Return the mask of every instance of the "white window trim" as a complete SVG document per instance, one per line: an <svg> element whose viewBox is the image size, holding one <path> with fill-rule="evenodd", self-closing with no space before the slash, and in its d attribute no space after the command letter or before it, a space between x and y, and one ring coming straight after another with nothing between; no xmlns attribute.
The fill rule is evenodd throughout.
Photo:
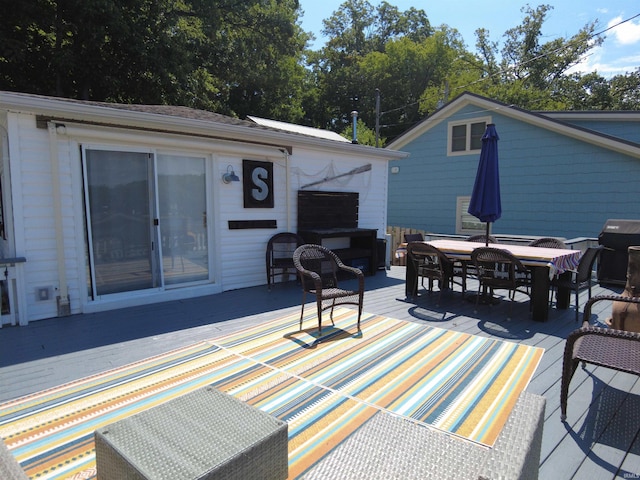
<svg viewBox="0 0 640 480"><path fill-rule="evenodd" d="M486 224L469 214L467 211L471 196L457 196L456 215L456 234L460 234L471 235L481 233L486 233ZM463 226L463 217L467 217L464 228ZM473 228L469 228L469 222L473 222Z"/></svg>
<svg viewBox="0 0 640 480"><path fill-rule="evenodd" d="M471 124L480 123L484 122L487 125L492 123L492 116L487 116L485 117L479 117L464 121L452 121L448 122L447 133L447 156L453 156L468 155L474 153L478 153L480 149L471 150L470 145L471 140L470 129ZM465 125L467 130L465 150L461 151L452 151L452 133L453 127L459 126L461 125Z"/></svg>

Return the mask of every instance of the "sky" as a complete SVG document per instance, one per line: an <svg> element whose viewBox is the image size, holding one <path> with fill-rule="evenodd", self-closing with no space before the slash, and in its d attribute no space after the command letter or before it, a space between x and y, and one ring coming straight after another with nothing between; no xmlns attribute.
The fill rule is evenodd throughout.
<svg viewBox="0 0 640 480"><path fill-rule="evenodd" d="M432 26L437 27L444 24L457 29L461 34L469 50L475 53L475 29L482 28L489 30L489 40L501 42L504 31L521 24L524 15L519 9L528 3L533 7L542 4L552 5L553 9L548 12L542 28L541 42L549 41L560 37L567 38L575 34L587 23L597 21L596 33L611 28L604 34L606 38L602 46L592 49L580 65L571 70L585 73L595 71L606 78L635 71L640 64L640 0L551 0L536 2L529 1L495 0L484 2L473 0L459 0L452 2L441 0L430 2L415 0L386 0L389 4L394 5L402 12L412 7L424 10ZM299 0L304 13L300 20L303 30L313 33L317 40L310 47L316 51L323 46L327 39L322 36L323 21L337 11L344 0ZM374 7L379 4L379 0L368 0ZM618 26L613 26L632 17L636 17Z"/></svg>

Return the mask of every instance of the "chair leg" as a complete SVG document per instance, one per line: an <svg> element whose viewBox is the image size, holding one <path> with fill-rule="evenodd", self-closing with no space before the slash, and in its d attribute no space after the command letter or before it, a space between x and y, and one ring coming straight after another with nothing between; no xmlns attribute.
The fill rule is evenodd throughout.
<svg viewBox="0 0 640 480"><path fill-rule="evenodd" d="M300 324L299 329L302 330L302 325L304 312L306 296L306 293L303 289L302 300L301 309Z"/></svg>
<svg viewBox="0 0 640 480"><path fill-rule="evenodd" d="M579 318L579 288L576 288L575 291L575 321L578 322Z"/></svg>
<svg viewBox="0 0 640 480"><path fill-rule="evenodd" d="M317 307L318 325L318 329L320 335L322 332L322 300L321 298L317 298Z"/></svg>
<svg viewBox="0 0 640 480"><path fill-rule="evenodd" d="M481 293L482 287L482 286L483 285L479 284L476 298L475 307L474 313L477 313L478 309L479 301Z"/></svg>

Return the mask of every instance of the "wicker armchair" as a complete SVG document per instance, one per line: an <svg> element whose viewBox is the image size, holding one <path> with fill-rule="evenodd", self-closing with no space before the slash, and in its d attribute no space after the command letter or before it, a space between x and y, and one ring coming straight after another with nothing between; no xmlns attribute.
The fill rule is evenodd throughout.
<svg viewBox="0 0 640 480"><path fill-rule="evenodd" d="M455 273L454 268L454 263L441 251L437 248L427 243L417 242L408 243L407 250L409 261L412 262L418 277L427 278L429 282L429 291L433 291L433 284L436 279L439 283L439 290L438 305L441 298L442 290L450 285L453 287ZM466 276L464 271L457 274L462 278L458 283L462 286L463 298L466 291Z"/></svg>
<svg viewBox="0 0 640 480"><path fill-rule="evenodd" d="M266 268L268 288L270 291L272 283L275 283L275 277L279 275L283 276L291 273L297 276L297 271L293 263L293 254L296 248L305 243L301 236L290 232L284 232L273 235L268 241L266 253Z"/></svg>
<svg viewBox="0 0 640 480"><path fill-rule="evenodd" d="M487 236L486 234L477 234L479 235L474 235L467 238L466 241L480 243L494 243L492 244L498 243L497 239L491 235Z"/></svg>
<svg viewBox="0 0 640 480"><path fill-rule="evenodd" d="M357 327L360 331L360 320L363 308L364 286L364 274L357 268L346 266L334 252L322 246L313 244L306 244L297 248L293 255L293 262L300 275L303 291L300 322L300 329L302 329L305 302L307 293L315 295L317 306L318 328L320 334L322 330L322 311L331 309L330 318L333 325L333 310L336 305L358 305ZM358 287L352 290L339 288L338 281L340 276L344 275L357 279Z"/></svg>
<svg viewBox="0 0 640 480"><path fill-rule="evenodd" d="M494 290L499 289L509 290L509 297L513 302L515 298L515 292L525 287L524 293L530 295L529 288L531 284L531 273L521 262L521 261L509 252L498 248L490 247L478 247L471 252L471 260L475 267L478 273L479 286L476 301L476 311L481 295L481 290L488 290L492 296Z"/></svg>
<svg viewBox="0 0 640 480"><path fill-rule="evenodd" d="M599 245L598 247L589 247L581 257L576 271L566 272L571 275L567 277L563 276L554 278L551 283L551 289L550 303L552 302L553 292L560 288L566 288L574 291L575 295L575 320L578 321L579 317L579 290L588 287L588 298L591 298L591 287L593 267L600 254L604 247Z"/></svg>
<svg viewBox="0 0 640 480"><path fill-rule="evenodd" d="M407 233L409 234L404 234L404 239L405 243L407 243L415 241L424 241L424 238L422 233Z"/></svg>
<svg viewBox="0 0 640 480"><path fill-rule="evenodd" d="M634 304L640 304L640 297L627 297L615 295L593 296L585 305L582 327L570 333L566 341L564 355L561 385L561 421L566 420L569 385L579 362L583 362L583 369L588 363L624 372L640 375L640 333L594 326L590 324L591 308L597 302L606 300Z"/></svg>
<svg viewBox="0 0 640 480"><path fill-rule="evenodd" d="M556 238L550 237L542 237L530 242L528 246L550 248L567 249L566 244L560 240Z"/></svg>

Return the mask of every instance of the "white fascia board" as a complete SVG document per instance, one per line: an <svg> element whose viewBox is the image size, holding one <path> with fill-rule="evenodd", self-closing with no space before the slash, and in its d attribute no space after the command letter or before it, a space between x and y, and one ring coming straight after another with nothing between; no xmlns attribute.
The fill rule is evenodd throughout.
<svg viewBox="0 0 640 480"><path fill-rule="evenodd" d="M271 143L274 147L279 146L315 147L325 150L361 154L380 159L392 160L406 158L407 153L311 137L305 135L278 131L265 128L230 124L208 120L194 119L155 113L134 111L47 97L9 92L0 92L0 108L15 112L49 116L55 119L82 122L91 122L107 126L147 129L151 128L180 134L225 137L238 141Z"/></svg>
<svg viewBox="0 0 640 480"><path fill-rule="evenodd" d="M505 115L523 122L598 146L634 157L640 158L640 149L638 145L622 141L618 139L564 123L547 114L537 114L499 103L480 97L465 94L432 115L396 141L391 143L388 147L399 148L403 147L445 119L449 118L452 114L470 104L480 108L487 112Z"/></svg>

